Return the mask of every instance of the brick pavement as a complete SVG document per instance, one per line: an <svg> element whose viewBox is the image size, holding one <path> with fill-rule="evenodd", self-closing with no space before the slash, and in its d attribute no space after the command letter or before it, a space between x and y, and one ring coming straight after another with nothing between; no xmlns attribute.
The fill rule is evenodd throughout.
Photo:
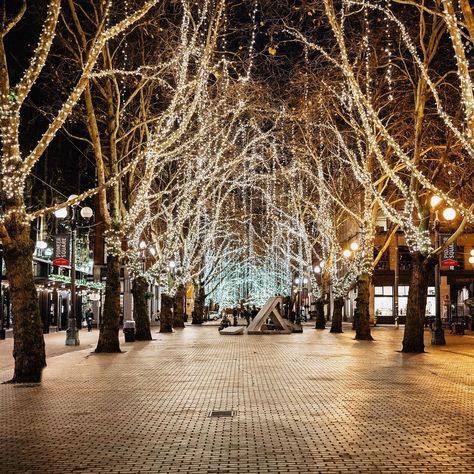
<svg viewBox="0 0 474 474"><path fill-rule="evenodd" d="M83 337L84 345L79 350L59 349L61 335L47 335L47 345L55 356L50 358L40 387L0 386L0 473L7 473L236 473L472 473L474 468L474 337L449 336L447 347L427 347L428 354L406 355L398 352L403 331L390 328L374 328L374 343L354 341L349 327L344 334L336 335L306 327L303 334L264 336L219 336L215 327L189 327L172 334L155 334L155 341L123 344L124 354L90 354L96 332ZM210 410L236 410L233 418L209 418ZM3 363L0 376L4 381L12 374L8 364ZM0 352L4 358L7 345L0 345Z"/></svg>

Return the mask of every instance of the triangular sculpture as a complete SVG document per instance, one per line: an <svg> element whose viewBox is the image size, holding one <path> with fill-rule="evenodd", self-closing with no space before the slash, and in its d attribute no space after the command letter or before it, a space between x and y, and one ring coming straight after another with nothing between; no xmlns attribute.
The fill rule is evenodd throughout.
<svg viewBox="0 0 474 474"><path fill-rule="evenodd" d="M254 319L247 328L247 334L251 335L260 334L290 334L292 331L292 327L291 323L282 317L280 311L283 305L283 297L279 296L271 297L260 310ZM270 318L271 322L271 327L265 323Z"/></svg>

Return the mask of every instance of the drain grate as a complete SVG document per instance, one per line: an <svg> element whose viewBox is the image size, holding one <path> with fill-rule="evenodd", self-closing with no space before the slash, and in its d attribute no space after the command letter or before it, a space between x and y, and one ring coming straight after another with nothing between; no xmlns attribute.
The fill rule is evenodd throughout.
<svg viewBox="0 0 474 474"><path fill-rule="evenodd" d="M232 410L213 410L209 412L209 417L233 417L235 414L236 413Z"/></svg>

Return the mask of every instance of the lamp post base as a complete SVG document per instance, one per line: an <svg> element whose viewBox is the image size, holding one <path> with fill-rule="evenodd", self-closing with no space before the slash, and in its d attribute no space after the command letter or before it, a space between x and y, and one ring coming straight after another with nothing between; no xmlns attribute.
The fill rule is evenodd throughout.
<svg viewBox="0 0 474 474"><path fill-rule="evenodd" d="M436 328L432 330L432 334L431 343L433 345L446 345L444 330L442 327L436 327Z"/></svg>
<svg viewBox="0 0 474 474"><path fill-rule="evenodd" d="M68 328L66 332L66 340L65 344L68 346L80 346L79 331L77 328Z"/></svg>

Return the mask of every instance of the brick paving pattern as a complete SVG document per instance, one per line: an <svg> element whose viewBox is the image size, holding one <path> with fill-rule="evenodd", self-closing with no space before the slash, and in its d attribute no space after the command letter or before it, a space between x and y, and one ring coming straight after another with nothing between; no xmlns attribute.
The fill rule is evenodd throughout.
<svg viewBox="0 0 474 474"><path fill-rule="evenodd" d="M189 327L168 335L155 334L155 341L122 344L123 354L90 354L97 332L81 334L83 344L79 350L62 349L64 334L47 335L47 344L50 355L41 386L0 385L0 473L11 473L273 473L474 473L474 336L448 336L448 346L432 348L427 341L427 354L409 355L399 353L403 329L374 328L374 343L354 341L352 332L347 326L344 334L336 335L306 327L303 334L264 336L219 336L216 327ZM12 375L8 341L0 341L1 379L6 380ZM234 417L209 417L211 410L234 410Z"/></svg>

